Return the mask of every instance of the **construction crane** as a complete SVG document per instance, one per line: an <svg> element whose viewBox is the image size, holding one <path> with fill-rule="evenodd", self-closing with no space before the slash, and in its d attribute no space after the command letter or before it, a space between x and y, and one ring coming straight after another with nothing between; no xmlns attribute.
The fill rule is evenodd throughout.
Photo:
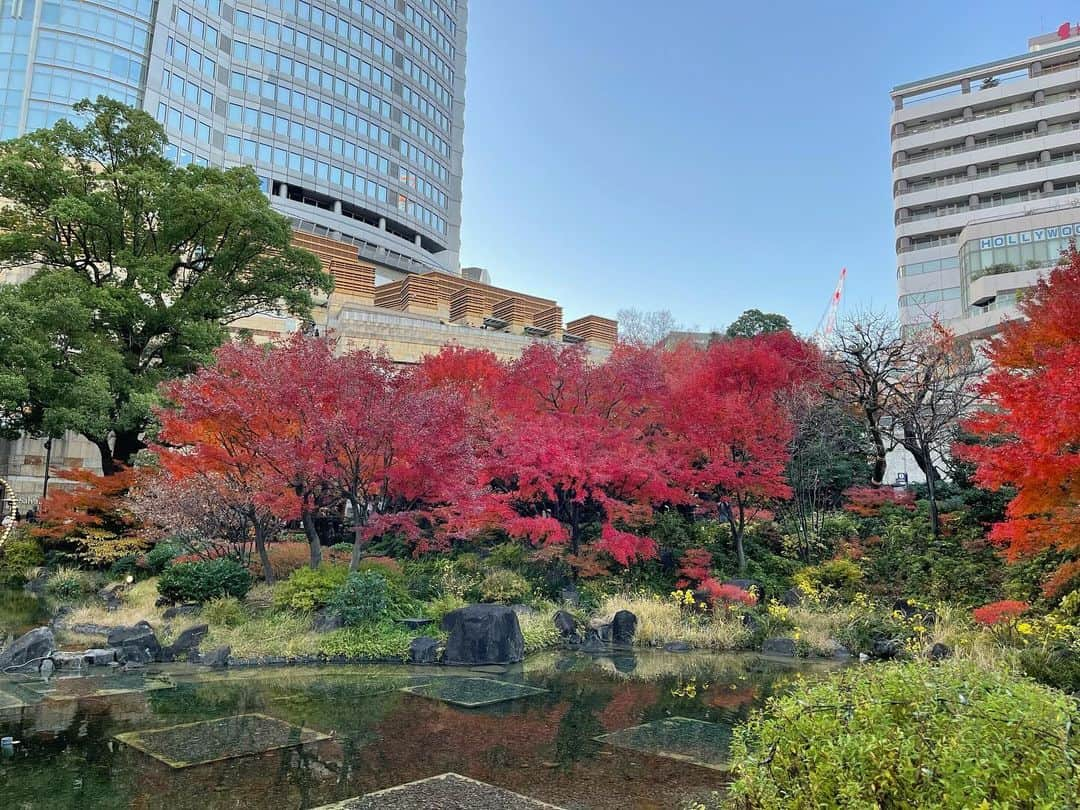
<svg viewBox="0 0 1080 810"><path fill-rule="evenodd" d="M840 305L847 273L846 268L842 268L836 285L830 301L813 334L813 340L823 347L827 344L836 327L837 315Z"/></svg>

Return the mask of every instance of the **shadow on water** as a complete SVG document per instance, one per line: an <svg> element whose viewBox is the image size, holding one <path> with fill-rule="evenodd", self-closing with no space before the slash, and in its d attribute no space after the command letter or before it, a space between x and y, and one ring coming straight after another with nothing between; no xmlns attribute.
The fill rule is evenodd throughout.
<svg viewBox="0 0 1080 810"><path fill-rule="evenodd" d="M44 598L27 592L21 589L0 587L0 642L10 635L17 637L33 628L46 623L50 618L48 608Z"/></svg>
<svg viewBox="0 0 1080 810"><path fill-rule="evenodd" d="M803 663L766 660L756 655L672 654L639 652L600 656L549 652L502 671L471 672L444 668L370 667L310 667L211 673L177 666L115 680L115 676L36 685L0 680L0 733L20 740L13 755L0 757L0 789L6 806L21 808L270 808L307 808L451 771L568 808L664 808L723 787L726 778L717 741L771 695L788 687L800 672L810 677L824 668ZM138 747L117 741L114 735L168 728L157 734L136 735ZM475 709L448 700L479 702L507 698ZM151 749L160 742L167 749L159 760ZM260 752L236 758L236 752L281 746ZM204 762L174 769L165 762Z"/></svg>

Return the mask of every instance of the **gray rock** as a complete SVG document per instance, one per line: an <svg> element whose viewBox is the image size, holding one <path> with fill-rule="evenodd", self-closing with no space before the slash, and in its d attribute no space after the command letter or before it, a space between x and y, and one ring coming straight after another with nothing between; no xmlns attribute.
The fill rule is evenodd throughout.
<svg viewBox="0 0 1080 810"><path fill-rule="evenodd" d="M203 638L207 635L209 629L207 624L201 624L185 629L172 644L162 649L161 654L161 660L167 662L175 661L180 655L188 655L197 649Z"/></svg>
<svg viewBox="0 0 1080 810"><path fill-rule="evenodd" d="M947 659L953 657L953 651L951 647L941 642L936 642L927 653L927 657L930 661L939 662Z"/></svg>
<svg viewBox="0 0 1080 810"><path fill-rule="evenodd" d="M561 590L561 598L563 602L575 607L580 606L580 593L574 584Z"/></svg>
<svg viewBox="0 0 1080 810"><path fill-rule="evenodd" d="M409 648L409 655L410 663L420 665L426 665L437 664L439 661L439 641L431 637L422 636L413 639L410 643Z"/></svg>
<svg viewBox="0 0 1080 810"><path fill-rule="evenodd" d="M832 653L831 659L841 661L851 659L851 652L843 644L835 643Z"/></svg>
<svg viewBox="0 0 1080 810"><path fill-rule="evenodd" d="M871 657L880 660L890 660L896 658L900 653L902 649L902 645L900 641L896 639L888 639L880 638L872 641L870 652Z"/></svg>
<svg viewBox="0 0 1080 810"><path fill-rule="evenodd" d="M789 588L781 597L781 601L785 606L792 607L800 605L803 601L803 597L800 591L796 588Z"/></svg>
<svg viewBox="0 0 1080 810"><path fill-rule="evenodd" d="M222 668L227 666L231 650L230 646L222 646L213 649L204 655L200 655L200 663L207 665L213 668Z"/></svg>
<svg viewBox="0 0 1080 810"><path fill-rule="evenodd" d="M676 641L670 642L664 645L664 651L668 652L677 653L690 652L692 648L689 643L682 641Z"/></svg>
<svg viewBox="0 0 1080 810"><path fill-rule="evenodd" d="M106 610L113 611L120 609L123 604L123 599L122 595L126 588L125 583L110 583L98 591L97 595L105 604Z"/></svg>
<svg viewBox="0 0 1080 810"><path fill-rule="evenodd" d="M66 670L77 670L82 668L85 664L84 654L80 652L71 652L55 651L51 656L53 663L57 669Z"/></svg>
<svg viewBox="0 0 1080 810"><path fill-rule="evenodd" d="M321 609L315 613L313 628L316 632L329 632L333 630L339 629L345 625L340 615L332 612L327 609Z"/></svg>
<svg viewBox="0 0 1080 810"><path fill-rule="evenodd" d="M37 659L47 658L56 648L55 638L51 629L47 627L40 627L32 630L17 639L0 653L0 671L21 667Z"/></svg>
<svg viewBox="0 0 1080 810"><path fill-rule="evenodd" d="M774 637L763 640L761 651L764 654L787 656L797 656L797 646L794 638L780 637Z"/></svg>
<svg viewBox="0 0 1080 810"><path fill-rule="evenodd" d="M485 604L469 606L449 612L442 620L442 629L449 633L443 662L454 665L498 664L517 663L524 659L524 641L516 614L506 606Z"/></svg>
<svg viewBox="0 0 1080 810"><path fill-rule="evenodd" d="M858 659L860 663L865 663L870 660L870 656L865 653L859 653Z"/></svg>
<svg viewBox="0 0 1080 810"><path fill-rule="evenodd" d="M620 610L615 613L611 623L613 643L623 645L632 645L633 643L638 621L636 616L633 612L626 610Z"/></svg>
<svg viewBox="0 0 1080 810"><path fill-rule="evenodd" d="M611 644L613 636L613 630L611 621L600 617L594 617L589 619L587 627L586 641L601 644Z"/></svg>
<svg viewBox="0 0 1080 810"><path fill-rule="evenodd" d="M89 666L106 666L114 663L117 659L117 650L113 648L104 649L98 648L85 650L82 654L85 664Z"/></svg>
<svg viewBox="0 0 1080 810"><path fill-rule="evenodd" d="M162 648L152 628L147 622L143 621L129 627L117 627L110 630L107 637L107 643L111 646L119 649L119 659L125 662L133 662L142 664L151 663L160 659Z"/></svg>
<svg viewBox="0 0 1080 810"><path fill-rule="evenodd" d="M581 643L582 638L578 630L578 621L572 614L566 611L560 610L554 616L553 621L555 627L564 641L571 643Z"/></svg>
<svg viewBox="0 0 1080 810"><path fill-rule="evenodd" d="M115 628L112 626L87 623L73 624L70 628L72 632L81 635L89 635L106 636Z"/></svg>
<svg viewBox="0 0 1080 810"><path fill-rule="evenodd" d="M934 625L937 620L936 614L933 610L922 608L912 604L907 599L897 599L893 605L893 611L900 613L905 619L910 620L918 617L921 623L928 626Z"/></svg>
<svg viewBox="0 0 1080 810"><path fill-rule="evenodd" d="M173 606L166 609L162 614L164 619L170 619L186 615L195 615L199 613L201 607L196 603L185 603L185 604Z"/></svg>

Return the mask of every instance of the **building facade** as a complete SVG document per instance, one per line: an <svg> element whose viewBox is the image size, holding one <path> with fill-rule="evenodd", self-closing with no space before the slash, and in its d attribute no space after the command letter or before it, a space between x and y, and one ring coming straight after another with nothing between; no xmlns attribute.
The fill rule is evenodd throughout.
<svg viewBox="0 0 1080 810"><path fill-rule="evenodd" d="M73 102L103 94L145 109L164 126L170 143L166 155L179 164L253 165L274 206L297 223L316 223L345 235L385 282L411 272L459 272L462 146L463 142L467 0L97 0L0 0L0 140L70 117Z"/></svg>
<svg viewBox="0 0 1080 810"><path fill-rule="evenodd" d="M1060 258L1060 253L1080 231L1080 27L1065 24L1057 33L1032 38L1027 53L898 86L892 92L891 131L898 298L901 323L910 330L937 318L961 335L991 334L1002 321L1016 316L1017 296Z"/></svg>

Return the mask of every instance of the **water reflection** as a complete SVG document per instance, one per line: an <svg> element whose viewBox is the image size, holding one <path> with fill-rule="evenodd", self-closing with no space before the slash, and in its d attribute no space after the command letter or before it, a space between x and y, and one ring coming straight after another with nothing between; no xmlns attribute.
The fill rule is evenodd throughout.
<svg viewBox="0 0 1080 810"><path fill-rule="evenodd" d="M632 653L593 657L581 654L549 653L497 672L471 673L440 668L370 667L297 668L204 674L177 666L147 670L144 686L168 680L169 687L146 691L130 679L122 684L109 678L82 679L77 687L54 679L51 692L24 683L0 682L0 733L22 740L13 757L0 761L0 784L5 806L32 808L168 807L172 810L244 807L307 808L451 771L568 808L676 807L680 800L722 787L725 773L661 755L605 744L596 737L675 716L731 726L803 672L812 677L822 666L772 661L751 655ZM290 749L279 749L177 770L115 740L115 734L167 727L254 713L329 735L329 739ZM431 698L401 690L468 674L547 690L480 708L463 708L438 700L441 688L420 689ZM170 732L197 762L207 743L194 733L186 744L182 728Z"/></svg>

